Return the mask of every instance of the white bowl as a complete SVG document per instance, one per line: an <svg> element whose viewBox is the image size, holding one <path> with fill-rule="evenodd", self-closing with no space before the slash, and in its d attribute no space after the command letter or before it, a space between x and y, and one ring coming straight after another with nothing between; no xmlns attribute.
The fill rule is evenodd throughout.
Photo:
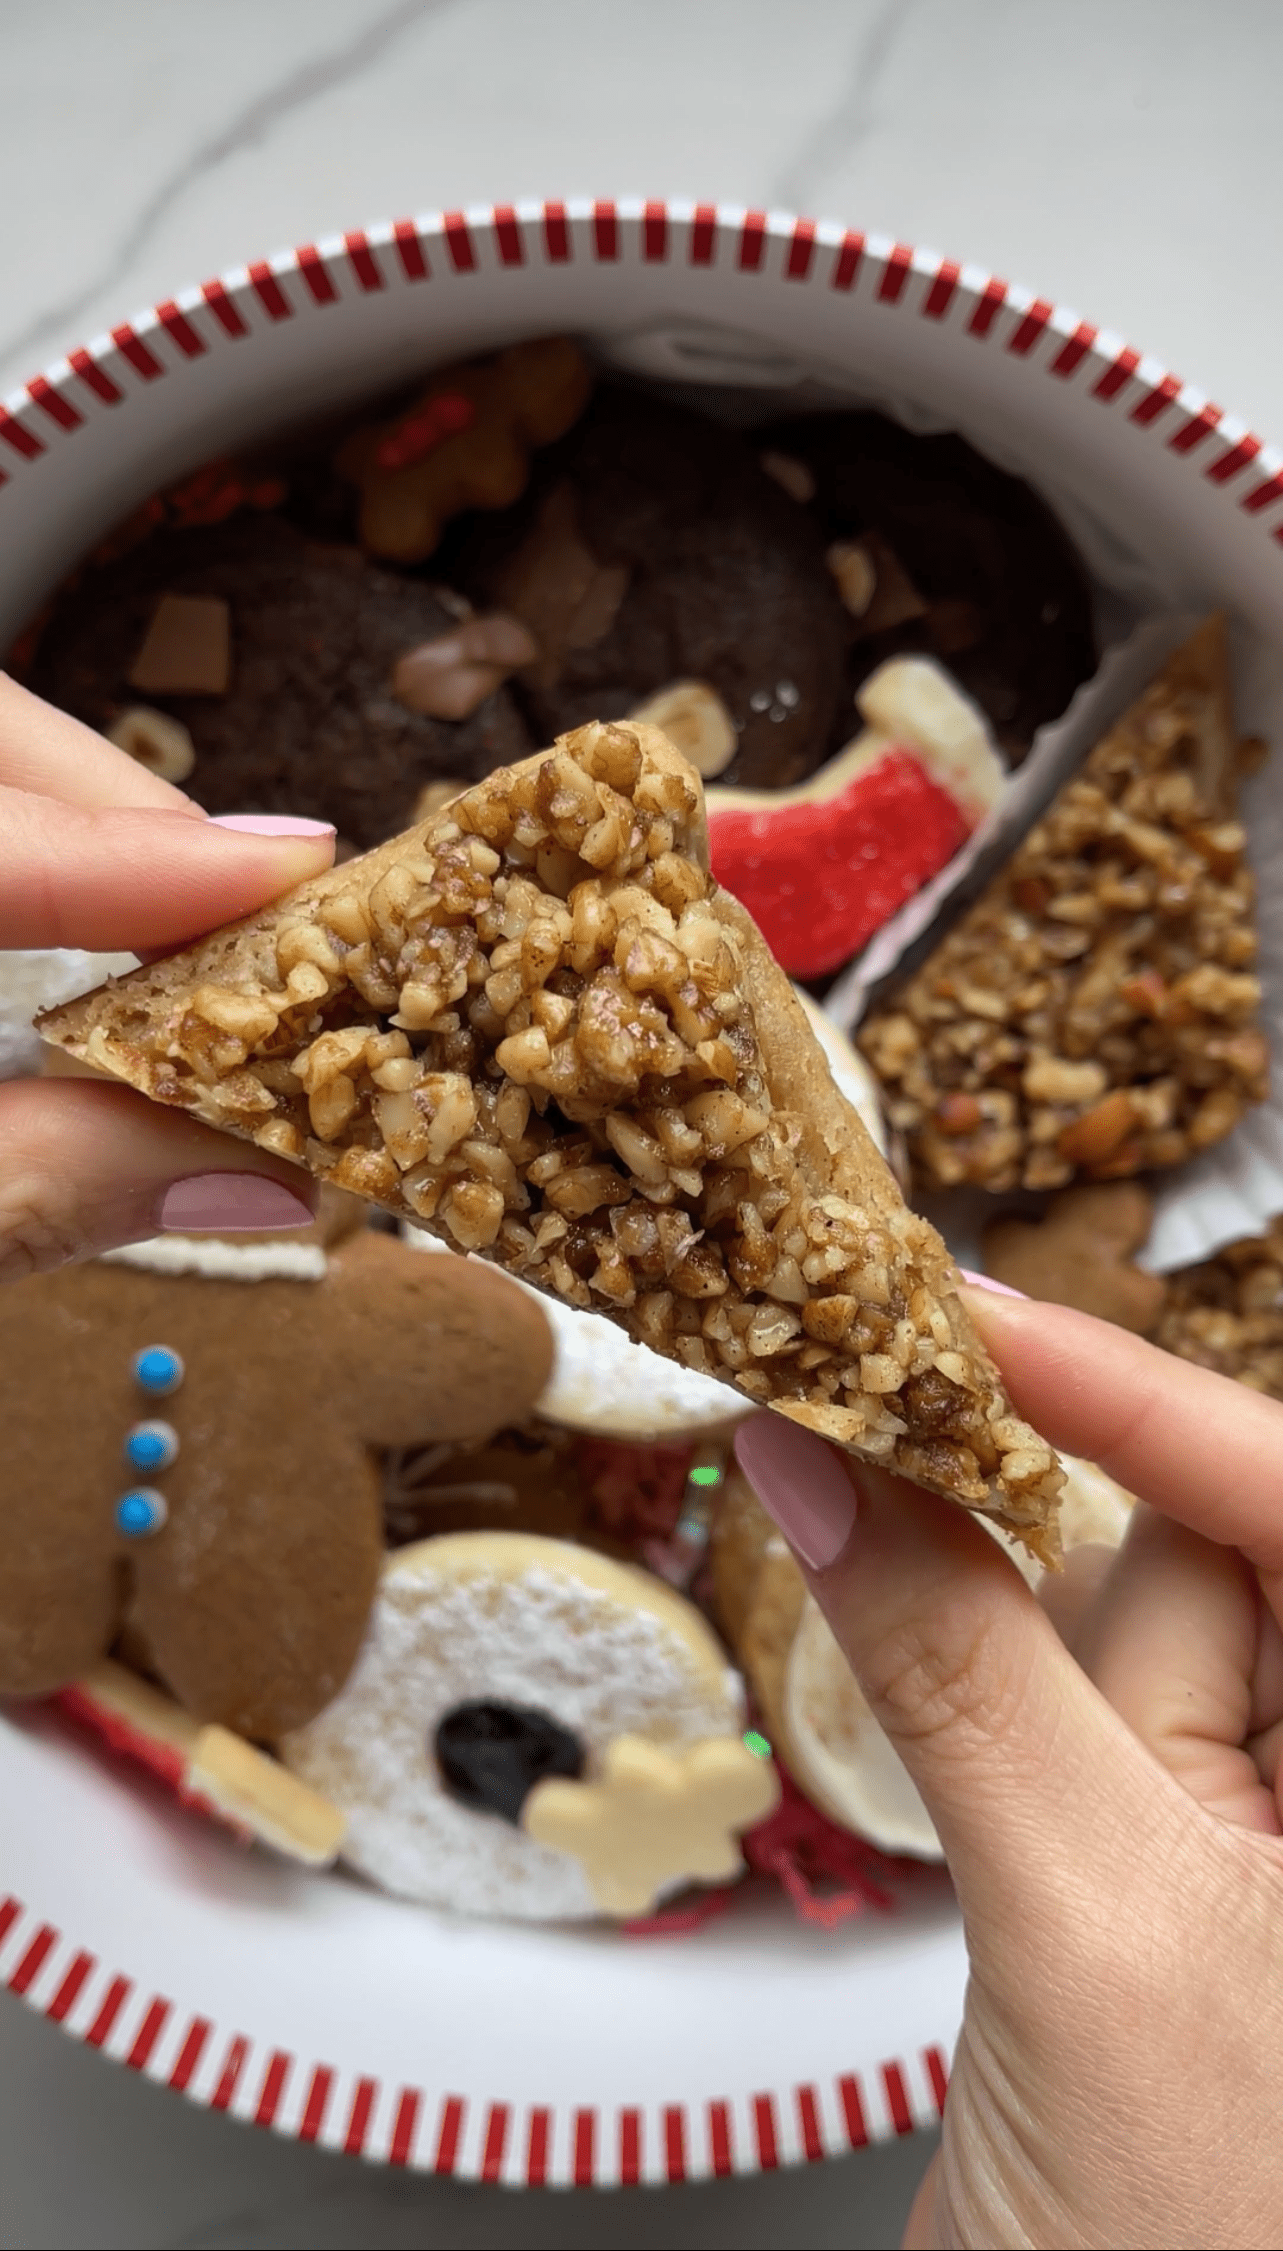
<svg viewBox="0 0 1283 2251"><path fill-rule="evenodd" d="M246 1854L89 1750L40 1710L15 1708L0 1724L0 1977L77 2036L200 2102L371 2158L511 2184L674 2180L817 2159L938 2116L966 1977L961 1928L941 1879L919 1879L897 1917L864 1919L832 1938L793 1923L783 1903L747 1895L697 1938L639 1942L612 1933L476 1925L404 1906L338 1876L313 1876ZM191 290L93 341L7 399L0 414L0 646L105 528L164 481L250 437L388 386L438 362L534 333L575 332L609 362L671 381L751 386L798 405L852 398L888 406L916 427L955 427L1047 494L1107 580L1159 589L1175 607L1224 604L1273 648L1283 613L1283 457L1120 339L976 270L839 226L714 206L565 203L428 215L305 246Z"/></svg>

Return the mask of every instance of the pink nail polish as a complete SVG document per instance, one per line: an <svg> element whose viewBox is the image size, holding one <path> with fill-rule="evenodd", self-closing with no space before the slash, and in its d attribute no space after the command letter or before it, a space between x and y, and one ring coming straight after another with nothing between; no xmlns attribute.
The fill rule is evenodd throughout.
<svg viewBox="0 0 1283 2251"><path fill-rule="evenodd" d="M964 1282L977 1289L1022 1300L1026 1300L1026 1294L984 1274L959 1267L959 1272Z"/></svg>
<svg viewBox="0 0 1283 2251"><path fill-rule="evenodd" d="M760 1500L798 1555L813 1570L827 1569L845 1546L856 1519L857 1497L842 1459L823 1439L777 1414L767 1411L754 1415L738 1426L733 1448L740 1466Z"/></svg>
<svg viewBox="0 0 1283 2251"><path fill-rule="evenodd" d="M274 1231L310 1225L314 1215L306 1201L278 1182L254 1173L208 1173L188 1177L171 1184L164 1192L156 1216L160 1230L180 1233Z"/></svg>
<svg viewBox="0 0 1283 2251"><path fill-rule="evenodd" d="M337 833L332 823L300 817L268 814L248 813L212 817L211 824L235 832L277 838L315 838L332 837Z"/></svg>

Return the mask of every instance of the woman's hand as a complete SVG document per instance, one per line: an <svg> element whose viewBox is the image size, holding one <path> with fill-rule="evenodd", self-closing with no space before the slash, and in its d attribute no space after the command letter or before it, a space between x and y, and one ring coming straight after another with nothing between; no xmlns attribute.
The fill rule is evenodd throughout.
<svg viewBox="0 0 1283 2251"><path fill-rule="evenodd" d="M847 1459L775 1415L743 1423L735 1445L745 1471L792 1546L875 1711L921 1791L944 1843L965 1920L971 1975L939 2154L913 2207L907 2245L1278 2245L1283 2233L1283 1883L1283 1407L1085 1315L1009 1296L969 1290L968 1302L1019 1412L1059 1446L1096 1461L1143 1500L1119 1557L1084 1548L1050 1593L1066 1642L995 1543L957 1508Z"/></svg>
<svg viewBox="0 0 1283 2251"><path fill-rule="evenodd" d="M263 904L331 863L335 832L323 823L250 815L211 822L195 804L94 733L0 676L0 948L74 947L95 951L163 952ZM126 1088L84 1080L10 1081L0 1086L0 1281L162 1231L281 1229L307 1224L315 1200L310 1183L298 1170L248 1145L236 1145L180 1114L153 1105Z"/></svg>

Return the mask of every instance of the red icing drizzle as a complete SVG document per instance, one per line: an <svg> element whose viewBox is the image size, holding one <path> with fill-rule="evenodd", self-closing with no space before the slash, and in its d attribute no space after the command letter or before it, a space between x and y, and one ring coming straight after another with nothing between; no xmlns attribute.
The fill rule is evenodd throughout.
<svg viewBox="0 0 1283 2251"><path fill-rule="evenodd" d="M467 429L475 419L476 409L472 400L461 394L442 393L432 398L410 415L379 444L376 456L378 468L392 470L409 466L425 456L448 437Z"/></svg>
<svg viewBox="0 0 1283 2251"><path fill-rule="evenodd" d="M954 798L929 776L909 750L893 749L831 797L749 812L733 808L710 810L711 861L715 878L749 909L780 964L795 977L818 977L835 969L852 956L933 875L949 862L970 831Z"/></svg>

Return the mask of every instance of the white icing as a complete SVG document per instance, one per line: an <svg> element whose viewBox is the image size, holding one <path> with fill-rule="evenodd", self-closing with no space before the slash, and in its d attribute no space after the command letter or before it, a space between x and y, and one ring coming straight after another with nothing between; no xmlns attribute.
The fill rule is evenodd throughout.
<svg viewBox="0 0 1283 2251"><path fill-rule="evenodd" d="M319 1244L285 1241L233 1244L216 1237L193 1237L171 1234L99 1253L100 1262L118 1264L139 1270L174 1276L196 1275L205 1278L252 1283L272 1278L311 1282L323 1279L327 1271L327 1253Z"/></svg>
<svg viewBox="0 0 1283 2251"><path fill-rule="evenodd" d="M752 1403L726 1385L670 1362L631 1339L605 1315L576 1309L519 1281L541 1307L553 1333L555 1352L553 1373L536 1407L539 1413L566 1426L605 1436L660 1440L726 1425L753 1411ZM453 1255L448 1246L418 1228L407 1225L402 1235L413 1250Z"/></svg>
<svg viewBox="0 0 1283 2251"><path fill-rule="evenodd" d="M700 1670L690 1649L664 1621L575 1576L539 1564L512 1578L488 1571L466 1579L434 1569L431 1540L390 1557L360 1657L347 1685L321 1715L280 1744L283 1763L342 1810L349 1821L341 1856L373 1881L402 1896L468 1913L533 1920L586 1918L598 1914L579 1861L537 1842L499 1816L471 1811L444 1793L432 1752L443 1715L465 1700L486 1698L539 1708L575 1734L585 1746L589 1770L613 1737L629 1732L671 1747L738 1733L742 1723L739 1676Z"/></svg>
<svg viewBox="0 0 1283 2251"><path fill-rule="evenodd" d="M133 954L95 954L72 949L10 950L0 953L0 1080L38 1074L46 1047L32 1027L32 1019L39 1010L57 1005L95 987L111 975L121 975L138 965Z"/></svg>

